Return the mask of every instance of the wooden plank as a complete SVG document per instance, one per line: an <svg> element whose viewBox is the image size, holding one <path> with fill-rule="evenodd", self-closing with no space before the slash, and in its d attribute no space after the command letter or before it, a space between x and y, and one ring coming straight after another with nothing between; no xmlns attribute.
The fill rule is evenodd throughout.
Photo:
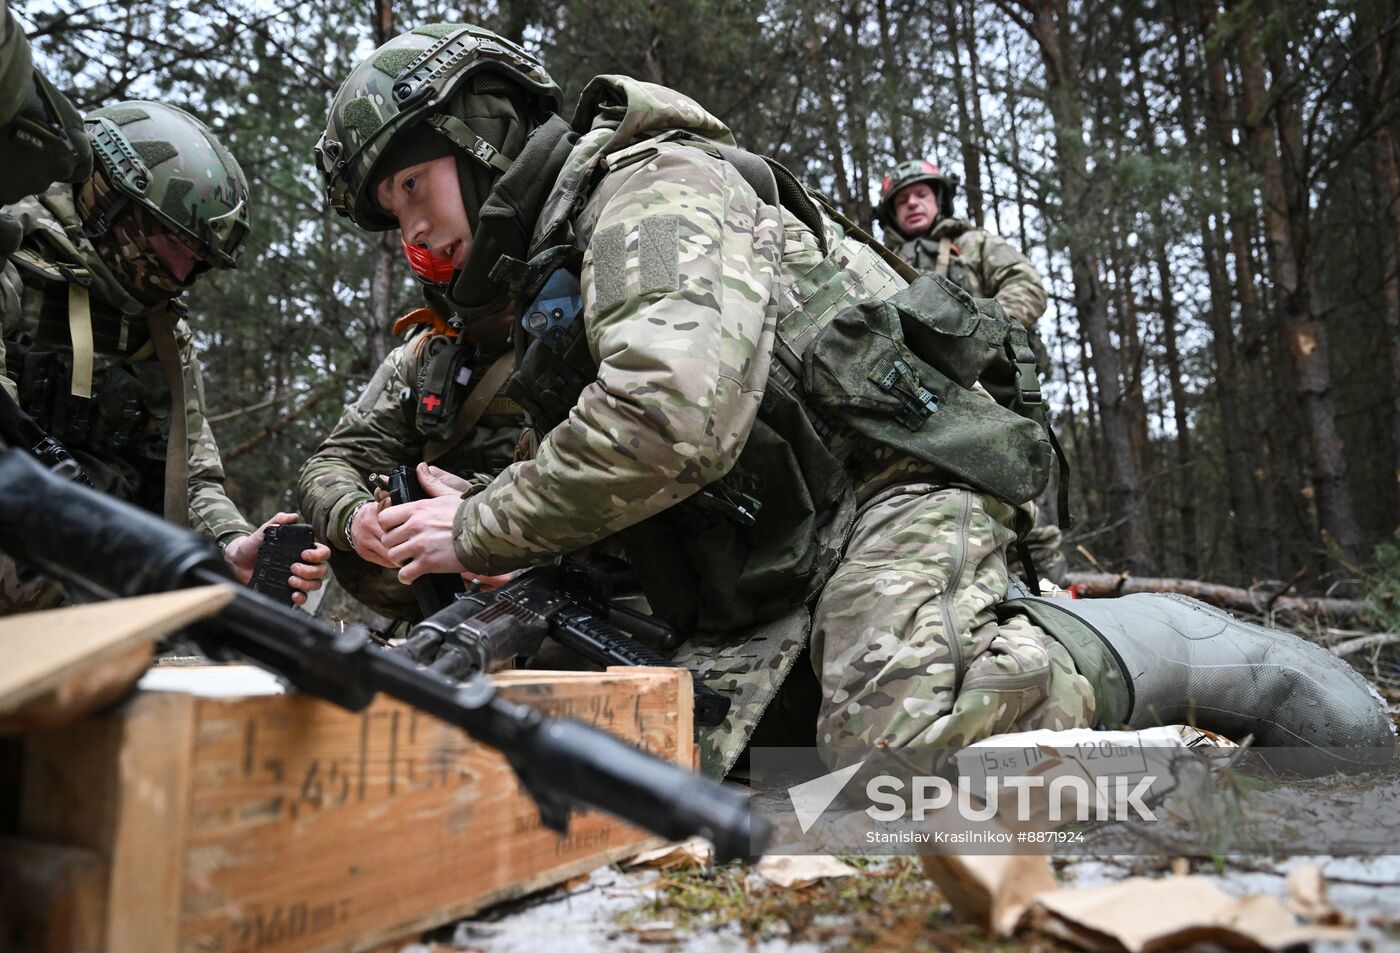
<svg viewBox="0 0 1400 953"><path fill-rule="evenodd" d="M150 663L154 642L194 621L211 616L228 602L233 592L225 587L209 587L13 616L0 620L0 733L18 733L53 727L110 703L129 691Z"/></svg>
<svg viewBox="0 0 1400 953"><path fill-rule="evenodd" d="M567 838L547 830L502 756L466 737L461 731L386 697L356 715L306 696L197 697L182 693L146 691L108 712L62 729L26 737L20 820L22 833L92 850L109 868L104 948L115 953L291 953L295 951L360 951L470 914L489 904L547 887L649 846L655 839L601 814L574 815ZM502 695L554 714L579 718L685 765L694 762L690 689L686 673L671 669L621 669L600 673L512 672L499 677ZM215 692L226 690L234 673L226 668L205 678Z"/></svg>
<svg viewBox="0 0 1400 953"><path fill-rule="evenodd" d="M452 727L387 698L355 716L299 695L240 700L201 699L195 745L180 950L203 953L286 953L293 950L359 950L472 913L485 905L555 883L636 851L651 841L641 832L598 814L575 815L567 838L546 829L503 758ZM509 673L500 678L503 694L550 712L593 722L667 757L691 763L692 737L677 732L689 718L690 698L679 693L683 672L629 669L604 673Z"/></svg>
<svg viewBox="0 0 1400 953"><path fill-rule="evenodd" d="M124 721L125 735L117 764L118 812L112 840L107 933L107 953L148 953L176 948L186 854L182 835L188 824L196 699L182 694L143 693L127 706Z"/></svg>
<svg viewBox="0 0 1400 953"><path fill-rule="evenodd" d="M0 946L10 953L103 953L108 868L96 851L22 838L0 836Z"/></svg>

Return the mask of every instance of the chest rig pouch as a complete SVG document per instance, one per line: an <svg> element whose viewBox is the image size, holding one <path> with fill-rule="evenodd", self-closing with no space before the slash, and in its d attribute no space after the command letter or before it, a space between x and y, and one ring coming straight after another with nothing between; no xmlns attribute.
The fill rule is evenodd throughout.
<svg viewBox="0 0 1400 953"><path fill-rule="evenodd" d="M466 341L444 334L433 334L424 343L416 386L407 396L412 402L412 408L405 407L416 429L429 440L446 440L451 436L456 412L462 402L470 375L470 363L475 355L475 348Z"/></svg>
<svg viewBox="0 0 1400 953"><path fill-rule="evenodd" d="M125 316L110 306L91 299L82 319L89 354L83 374L90 390L86 397L76 392L73 342L72 286L86 287L89 280L81 270L53 263L27 249L12 257L24 278L21 325L6 341L7 372L17 382L21 406L53 435L71 449L84 454L85 465L105 481L104 489L134 500L139 479L131 470L133 464L157 466L164 462L172 397L159 362L139 359L150 337L144 318ZM106 480L101 474L109 467L123 472Z"/></svg>
<svg viewBox="0 0 1400 953"><path fill-rule="evenodd" d="M866 438L933 465L960 481L1015 505L1032 499L1045 488L1055 455L1036 373L1035 359L1024 328L1009 320L995 300L975 299L941 275L923 275L887 299L863 301L840 312L818 332L802 354L802 382L809 399L822 413ZM971 389L980 382L996 400L990 400Z"/></svg>

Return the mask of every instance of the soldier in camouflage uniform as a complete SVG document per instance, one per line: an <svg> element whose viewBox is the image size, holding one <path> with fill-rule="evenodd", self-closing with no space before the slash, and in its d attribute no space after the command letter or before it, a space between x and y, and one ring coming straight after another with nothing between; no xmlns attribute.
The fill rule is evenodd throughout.
<svg viewBox="0 0 1400 953"><path fill-rule="evenodd" d="M331 564L338 581L355 598L388 618L415 620L421 614L410 589L398 581L398 567L383 548L378 516L386 494L370 482L375 475L386 475L400 465L424 466L419 482L435 491L450 474L468 474L485 483L516 459L522 439L528 441L521 408L499 391L512 362L507 337L509 314L474 323L471 334L462 334L462 323L441 300L452 271L451 262L405 241L410 263L435 307L419 309L396 322L395 331L404 333L405 341L388 355L361 394L302 468L298 486L299 504L321 539L332 548Z"/></svg>
<svg viewBox="0 0 1400 953"><path fill-rule="evenodd" d="M75 188L62 184L3 209L19 224L23 239L0 271L0 355L6 364L0 387L73 454L98 488L216 538L236 576L249 581L266 525L296 521L296 514L279 514L262 527L251 526L223 491L224 470L205 412L201 369L179 295L208 267L233 267L248 229L247 186L237 163L201 122L178 109L151 102L127 102L97 110L87 118L87 131L97 157L94 171ZM0 612L51 607L63 599L58 588L42 581L26 581L6 562L0 587ZM320 585L328 552L319 547L305 552L291 579L298 603Z"/></svg>
<svg viewBox="0 0 1400 953"><path fill-rule="evenodd" d="M1043 371L1048 364L1048 354L1033 327L1046 308L1048 299L1038 272L1028 259L1004 239L953 215L958 176L943 173L926 159L902 162L883 177L876 216L884 230L885 241L905 262L921 272L943 275L974 296L995 298L1009 316L1019 321L1029 332ZM1025 539L1039 576L1063 586L1069 567L1061 549L1060 527L1039 517ZM1018 568L1018 560L1013 559L1013 572Z"/></svg>
<svg viewBox="0 0 1400 953"><path fill-rule="evenodd" d="M1005 551L1017 505L1035 495L1048 477L1051 456L1040 428L991 400L979 384L940 380L890 321L892 301L916 320L939 314L974 332L968 342L1025 339L994 302L975 301L929 279L905 285L881 257L780 167L736 148L726 127L676 91L616 75L592 80L570 124L557 115L558 90L536 61L513 44L476 27L436 23L389 41L356 69L336 96L316 157L333 207L368 229L402 227L406 239L454 261L447 296L466 328L510 300L530 302L545 276L578 274L579 301L537 321L528 307L516 327L520 356L509 390L543 434L531 459L514 463L492 481L378 513L384 548L406 583L426 572L506 572L607 540L623 546L655 612L693 635L673 659L735 700L727 724L701 737L705 770L724 774L795 667L807 642L821 700L805 737L826 745L963 743L1009 729L1145 721L1154 716L1123 688L1151 666L1115 661L1133 647L1121 632L1046 631L1055 614L1030 598L1008 611ZM378 161L404 138L441 135L452 152L383 173Z"/></svg>

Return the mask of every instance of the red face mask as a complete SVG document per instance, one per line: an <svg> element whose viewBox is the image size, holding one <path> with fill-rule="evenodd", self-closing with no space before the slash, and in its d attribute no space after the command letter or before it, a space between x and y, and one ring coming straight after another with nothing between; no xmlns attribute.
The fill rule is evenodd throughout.
<svg viewBox="0 0 1400 953"><path fill-rule="evenodd" d="M428 282L436 284L445 284L450 281L454 270L451 261L434 255L426 249L401 239L410 267L419 277Z"/></svg>

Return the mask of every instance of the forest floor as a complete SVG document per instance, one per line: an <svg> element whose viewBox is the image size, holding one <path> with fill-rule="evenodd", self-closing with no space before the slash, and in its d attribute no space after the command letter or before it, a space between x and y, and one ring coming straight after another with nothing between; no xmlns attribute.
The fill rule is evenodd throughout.
<svg viewBox="0 0 1400 953"><path fill-rule="evenodd" d="M1033 932L1008 940L993 940L983 929L960 920L914 858L846 859L861 867L861 874L788 889L768 882L743 865L673 871L604 869L553 890L537 894L434 931L421 943L401 947L401 952L557 953L563 945L572 953L663 950L705 953L746 948L767 953L840 950L979 951L1067 951L1077 948ZM1331 905L1356 924L1353 939L1318 943L1313 949L1327 953L1373 953L1400 948L1400 855L1368 858L1294 858L1278 863L1227 861L1194 863L1190 872L1205 875L1229 895L1283 895L1287 871L1306 863L1318 865L1327 881ZM1170 874L1169 864L1137 857L1055 862L1060 886L1095 886L1137 876L1160 877Z"/></svg>
<svg viewBox="0 0 1400 953"><path fill-rule="evenodd" d="M557 953L562 943L571 951L677 951L705 953L744 948L768 953L840 950L989 951L1057 953L1080 948L1040 933L1023 931L1013 939L994 940L982 927L962 919L932 881L926 877L918 857L842 858L855 872L793 887L779 886L745 863L663 869L613 866L433 931L420 942L395 948L402 952ZM1400 949L1400 819L1391 831L1377 830L1377 837L1396 845L1394 855L1363 857L1221 857L1191 860L1156 857L1053 858L1054 875L1061 888L1092 887L1138 877L1157 879L1188 872L1205 878L1230 896L1265 895L1285 899L1289 872L1311 865L1320 871L1335 918L1354 927L1350 938L1317 943L1313 949L1330 953L1372 953ZM1281 829L1310 820L1302 814L1280 820ZM1387 691L1393 712L1400 711L1400 694ZM1352 782L1339 776L1333 782L1346 787Z"/></svg>

